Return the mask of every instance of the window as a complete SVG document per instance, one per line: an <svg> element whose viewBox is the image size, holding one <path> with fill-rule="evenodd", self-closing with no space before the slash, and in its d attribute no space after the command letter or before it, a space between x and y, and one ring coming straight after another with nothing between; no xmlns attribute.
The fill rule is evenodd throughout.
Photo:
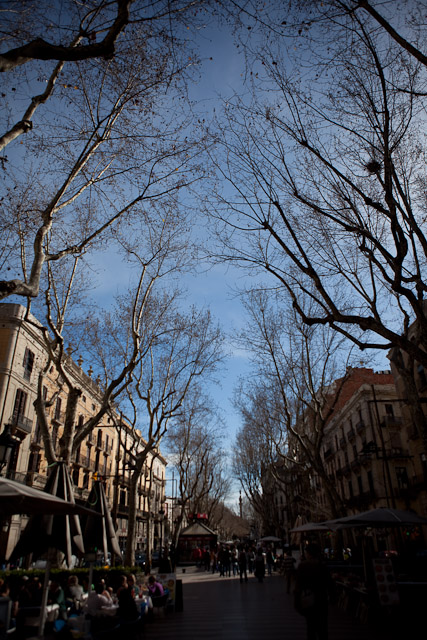
<svg viewBox="0 0 427 640"><path fill-rule="evenodd" d="M27 393L21 389L17 389L15 399L13 414L12 418L14 423L19 422L24 416L25 409L27 398Z"/></svg>
<svg viewBox="0 0 427 640"><path fill-rule="evenodd" d="M359 495L361 495L363 492L363 485L361 476L357 476L357 480L358 486Z"/></svg>
<svg viewBox="0 0 427 640"><path fill-rule="evenodd" d="M39 472L41 457L39 453L35 452L31 452L29 457L28 470L30 472Z"/></svg>
<svg viewBox="0 0 427 640"><path fill-rule="evenodd" d="M393 405L389 404L385 404L385 411L387 416L394 417L394 414Z"/></svg>
<svg viewBox="0 0 427 640"><path fill-rule="evenodd" d="M34 354L30 349L26 348L25 351L23 363L24 371L24 377L26 380L30 380L34 364Z"/></svg>
<svg viewBox="0 0 427 640"><path fill-rule="evenodd" d="M394 450L398 450L400 451L402 447L402 443L401 434L400 432L394 431L395 432L390 432L390 444L392 449Z"/></svg>
<svg viewBox="0 0 427 640"><path fill-rule="evenodd" d="M349 497L352 498L354 497L353 491L353 487L352 482L350 479L348 482Z"/></svg>
<svg viewBox="0 0 427 640"><path fill-rule="evenodd" d="M372 471L368 471L367 474L369 489L369 490L371 494L375 494L373 478Z"/></svg>
<svg viewBox="0 0 427 640"><path fill-rule="evenodd" d="M72 479L75 486L76 487L80 486L79 485L79 477L80 471L77 467L73 470Z"/></svg>
<svg viewBox="0 0 427 640"><path fill-rule="evenodd" d="M417 371L419 380L420 388L423 388L427 386L427 379L425 371L423 366L422 365L418 365L417 367Z"/></svg>
<svg viewBox="0 0 427 640"><path fill-rule="evenodd" d="M399 489L407 489L409 485L409 480L406 467L395 467L396 476Z"/></svg>
<svg viewBox="0 0 427 640"><path fill-rule="evenodd" d="M61 398L57 398L55 408L54 419L58 421L62 420L61 419L61 410L62 402Z"/></svg>

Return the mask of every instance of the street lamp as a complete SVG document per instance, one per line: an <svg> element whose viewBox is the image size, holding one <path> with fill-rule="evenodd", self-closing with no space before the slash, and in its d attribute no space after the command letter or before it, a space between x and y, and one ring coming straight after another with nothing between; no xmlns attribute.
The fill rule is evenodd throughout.
<svg viewBox="0 0 427 640"><path fill-rule="evenodd" d="M160 534L159 556L159 560L161 560L162 556L162 551L163 537L164 518L165 512L163 508L161 508L158 513L159 513Z"/></svg>
<svg viewBox="0 0 427 640"><path fill-rule="evenodd" d="M16 443L15 439L11 436L10 431L10 426L6 425L0 437L0 473L4 467L8 465L13 449L14 450Z"/></svg>

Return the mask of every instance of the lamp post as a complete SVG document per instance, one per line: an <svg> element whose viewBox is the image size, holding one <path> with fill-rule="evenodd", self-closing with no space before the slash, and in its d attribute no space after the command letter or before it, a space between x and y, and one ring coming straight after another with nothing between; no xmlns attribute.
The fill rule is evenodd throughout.
<svg viewBox="0 0 427 640"><path fill-rule="evenodd" d="M10 432L10 426L5 424L5 428L0 436L0 473L2 472L4 467L8 465L11 457L12 451L14 450L16 443Z"/></svg>
<svg viewBox="0 0 427 640"><path fill-rule="evenodd" d="M163 508L161 508L158 513L159 513L160 534L159 555L159 561L161 560L162 556L163 533L164 521L164 516L165 512Z"/></svg>

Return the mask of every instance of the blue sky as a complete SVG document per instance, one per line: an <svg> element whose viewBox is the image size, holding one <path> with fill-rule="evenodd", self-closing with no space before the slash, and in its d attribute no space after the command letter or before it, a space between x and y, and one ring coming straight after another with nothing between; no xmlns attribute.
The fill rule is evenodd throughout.
<svg viewBox="0 0 427 640"><path fill-rule="evenodd" d="M199 71L200 78L190 89L190 97L194 100L195 110L208 120L213 114L214 109L220 109L220 96L227 98L242 87L244 61L234 44L230 28L224 23L220 29L209 25L195 33L189 32L189 37L195 45L202 61ZM242 278L242 272L226 265L217 265L209 269L204 264L193 274L187 274L184 278L184 285L187 290L186 303L209 308L228 336L243 326L244 318L243 309L235 294L235 290ZM226 341L227 358L217 375L220 384L208 384L208 391L220 409L226 426L226 435L225 448L231 453L235 434L240 425L239 416L234 409L232 402L233 391L240 376L248 376L250 369L247 354L233 346L229 336ZM97 251L92 260L96 270L96 289L91 292L96 304L103 306L111 305L114 293L124 290L129 276L120 256L112 254L111 250ZM9 146L7 152L10 162L18 168L21 161L19 142ZM27 98L16 95L15 98L19 113L25 107ZM34 77L31 81L34 85L34 93L39 92L43 82ZM16 302L25 304L24 300L9 299L5 302ZM200 227L200 234L205 232Z"/></svg>

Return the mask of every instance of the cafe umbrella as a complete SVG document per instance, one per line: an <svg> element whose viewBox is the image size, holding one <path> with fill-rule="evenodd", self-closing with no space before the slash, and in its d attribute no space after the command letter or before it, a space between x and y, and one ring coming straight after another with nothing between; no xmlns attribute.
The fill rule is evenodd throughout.
<svg viewBox="0 0 427 640"><path fill-rule="evenodd" d="M43 492L61 499L72 505L71 509L75 513L49 513L48 509L41 511L35 511L30 518L22 535L12 553L13 559L28 555L33 553L33 558L37 558L54 549L64 554L67 565L71 566L73 552L84 554L84 547L79 515L76 508L72 484L67 467L64 462L60 461L51 466L49 475Z"/></svg>
<svg viewBox="0 0 427 640"><path fill-rule="evenodd" d="M45 492L7 478L0 477L0 519L16 514L39 515L44 514L67 515L77 514L78 515L87 514L87 509L78 505L49 494Z"/></svg>
<svg viewBox="0 0 427 640"><path fill-rule="evenodd" d="M88 552L102 552L105 560L109 553L117 555L121 560L121 553L117 537L106 496L103 484L101 480L95 480L87 502L87 507L91 510L92 514L87 516L83 526L85 545Z"/></svg>
<svg viewBox="0 0 427 640"><path fill-rule="evenodd" d="M329 525L337 528L350 527L362 527L383 528L405 526L427 525L427 518L423 517L412 511L407 511L390 508L382 507L337 519L323 522L322 524L327 526Z"/></svg>
<svg viewBox="0 0 427 640"><path fill-rule="evenodd" d="M379 507L371 510L337 519L323 522L323 524L335 527L337 529L349 528L366 529L385 529L398 527L427 525L427 518L420 516L415 511L407 511L386 507ZM362 538L362 549L365 580L367 580L368 572L368 562L365 535Z"/></svg>
<svg viewBox="0 0 427 640"><path fill-rule="evenodd" d="M46 615L46 609L48 594L49 576L53 555L62 552L68 566L71 566L73 552L84 554L84 546L79 517L78 513L63 514L43 512L43 513L35 512L30 518L22 535L14 549L11 557L16 558L31 554L36 558L44 555L47 557L38 632L39 637L43 637ZM60 460L50 467L50 472L43 492L60 498L71 504L74 512L75 506L72 482L66 464Z"/></svg>

